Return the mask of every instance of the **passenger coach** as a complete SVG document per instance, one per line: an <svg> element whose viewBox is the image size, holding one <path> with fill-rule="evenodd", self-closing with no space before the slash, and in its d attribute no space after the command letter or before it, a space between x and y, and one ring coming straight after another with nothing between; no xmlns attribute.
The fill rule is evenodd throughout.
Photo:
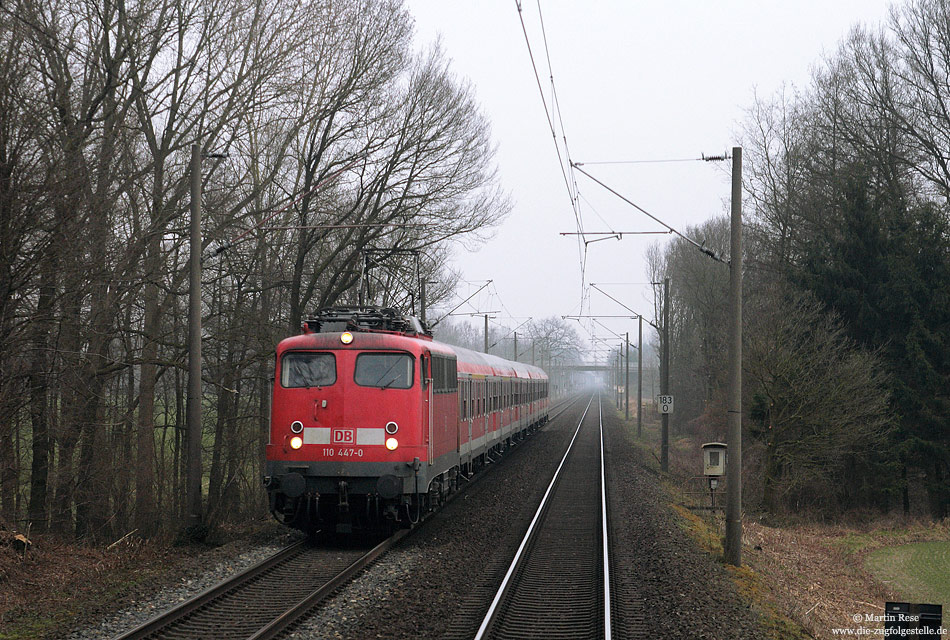
<svg viewBox="0 0 950 640"><path fill-rule="evenodd" d="M515 441L547 419L548 379L540 368L433 341L417 319L386 308L333 308L304 323L303 334L284 340L278 345L265 480L272 512L285 524L309 532L383 531L415 522L427 511L439 505L458 484Z"/></svg>

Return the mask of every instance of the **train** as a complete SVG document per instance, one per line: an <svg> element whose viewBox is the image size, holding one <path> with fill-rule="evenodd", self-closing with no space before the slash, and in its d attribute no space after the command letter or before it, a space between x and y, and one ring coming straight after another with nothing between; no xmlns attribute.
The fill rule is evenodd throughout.
<svg viewBox="0 0 950 640"><path fill-rule="evenodd" d="M550 389L547 374L538 367L438 342L417 318L387 307L332 307L304 321L301 334L282 340L277 347L264 480L271 512L282 523L310 534L383 534L411 526L440 505L466 480L547 421Z"/></svg>

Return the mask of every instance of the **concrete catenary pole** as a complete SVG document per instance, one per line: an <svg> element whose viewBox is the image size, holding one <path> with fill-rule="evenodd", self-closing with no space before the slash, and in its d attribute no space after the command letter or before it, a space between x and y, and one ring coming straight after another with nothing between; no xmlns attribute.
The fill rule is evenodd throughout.
<svg viewBox="0 0 950 640"><path fill-rule="evenodd" d="M489 318L488 314L485 314L484 319L484 353L488 354L489 350Z"/></svg>
<svg viewBox="0 0 950 640"><path fill-rule="evenodd" d="M729 391L727 443L728 447L727 482L726 536L724 550L726 562L734 566L741 566L741 541L742 531L741 508L741 477L742 455L741 410L742 378L741 373L742 351L742 256L741 242L742 224L741 206L742 184L742 147L733 147L730 262L730 292L731 322L729 336Z"/></svg>
<svg viewBox="0 0 950 640"><path fill-rule="evenodd" d="M643 386L642 382L643 378L642 373L642 329L643 319L641 315L638 319L638 347L637 380L638 387L637 396L637 433L638 437L642 435L642 394Z"/></svg>
<svg viewBox="0 0 950 640"><path fill-rule="evenodd" d="M514 332L514 354L513 361L517 362L518 360L518 336L517 332Z"/></svg>
<svg viewBox="0 0 950 640"><path fill-rule="evenodd" d="M629 332L625 332L626 355L625 368L625 391L624 396L625 420L629 420L630 415L629 407L630 385L630 353Z"/></svg>
<svg viewBox="0 0 950 640"><path fill-rule="evenodd" d="M200 291L201 269L201 234L200 230L201 210L201 146L195 143L192 147L190 170L191 186L190 254L189 311L189 374L186 416L187 424L186 443L187 464L186 475L186 526L199 525L202 521L201 468L201 351L201 304Z"/></svg>
<svg viewBox="0 0 950 640"><path fill-rule="evenodd" d="M617 366L615 372L615 393L616 407L619 411L621 401L620 390L620 386L622 363L622 349L623 345L618 346L617 359Z"/></svg>
<svg viewBox="0 0 950 640"><path fill-rule="evenodd" d="M670 389L670 284L670 280L668 276L664 280L664 311L663 334L663 356L660 395L670 395ZM669 413L663 413L661 420L661 471L667 472L669 465Z"/></svg>

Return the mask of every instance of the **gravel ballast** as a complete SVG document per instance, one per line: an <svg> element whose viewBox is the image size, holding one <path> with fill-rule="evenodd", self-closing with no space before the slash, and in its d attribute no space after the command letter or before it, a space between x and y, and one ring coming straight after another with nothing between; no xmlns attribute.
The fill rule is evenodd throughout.
<svg viewBox="0 0 950 640"><path fill-rule="evenodd" d="M586 398L570 407L561 417L510 451L502 460L393 549L329 599L285 637L301 640L321 639L426 638L449 640L471 638L514 554L587 403ZM622 432L621 421L608 408L605 413L608 489L611 512L611 555L614 595L615 638L753 639L764 638L755 612L739 598L726 570L694 545L677 525L656 475L640 464L640 454ZM205 572L141 600L98 625L75 632L68 640L112 638L271 554L286 544L284 539L278 544L256 546L230 561L209 566ZM592 486L591 499L599 500L599 490Z"/></svg>
<svg viewBox="0 0 950 640"><path fill-rule="evenodd" d="M735 640L739 639L760 640L766 637L757 615L739 596L729 574L722 565L697 547L673 520L675 516L669 506L670 500L660 486L658 477L642 463L642 453L634 447L623 431L622 421L606 406L604 416L608 501L610 515L612 572L618 593L614 615L623 622L635 619L634 628L641 621L648 638L674 638Z"/></svg>
<svg viewBox="0 0 950 640"><path fill-rule="evenodd" d="M263 544L241 545L245 549L230 558L221 561L219 553L211 557L195 559L193 570L174 584L147 595L130 598L130 605L94 624L82 627L67 636L64 640L103 640L123 634L204 591L222 581L272 555L300 537L294 533L276 535L272 542Z"/></svg>

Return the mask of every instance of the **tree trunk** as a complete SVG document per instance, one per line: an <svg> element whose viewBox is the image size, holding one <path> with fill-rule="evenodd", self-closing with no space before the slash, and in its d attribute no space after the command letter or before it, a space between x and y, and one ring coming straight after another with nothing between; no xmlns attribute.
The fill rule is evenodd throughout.
<svg viewBox="0 0 950 640"><path fill-rule="evenodd" d="M224 465L222 461L222 455L227 439L225 435L228 421L230 420L231 392L234 382L233 368L229 357L224 366L224 375L218 390L218 397L216 409L217 414L215 427L211 467L209 479L208 514L216 514L221 505L224 471Z"/></svg>
<svg viewBox="0 0 950 640"><path fill-rule="evenodd" d="M60 403L62 408L59 415L60 422L57 435L59 452L56 468L55 492L53 501L52 528L61 533L67 533L73 531L73 491L75 484L73 473L73 458L80 434L78 420L79 387L83 384L81 368L79 329L82 294L78 287L67 287L62 312L60 350L62 354L61 395Z"/></svg>
<svg viewBox="0 0 950 640"><path fill-rule="evenodd" d="M17 476L16 461L14 453L14 422L12 414L9 420L4 420L0 425L0 517L12 526L16 521L16 486Z"/></svg>
<svg viewBox="0 0 950 640"><path fill-rule="evenodd" d="M781 464L778 460L776 450L773 444L768 444L766 451L766 458L763 482L763 507L770 513L774 514L778 512L779 508L777 492L781 473Z"/></svg>
<svg viewBox="0 0 950 640"><path fill-rule="evenodd" d="M154 405L157 370L158 342L160 327L158 276L160 268L160 235L154 232L149 239L145 261L146 281L144 299L144 318L142 360L139 389L139 406L136 442L135 503L135 525L141 536L150 536L155 533L157 522L157 512L154 486L155 482Z"/></svg>
<svg viewBox="0 0 950 640"><path fill-rule="evenodd" d="M48 528L48 488L50 460L52 455L49 416L49 361L47 356L48 338L52 321L52 310L56 284L55 277L58 261L53 246L43 263L37 308L31 329L32 352L28 376L30 395L29 403L32 432L32 454L30 487L29 518L32 530L42 533Z"/></svg>

